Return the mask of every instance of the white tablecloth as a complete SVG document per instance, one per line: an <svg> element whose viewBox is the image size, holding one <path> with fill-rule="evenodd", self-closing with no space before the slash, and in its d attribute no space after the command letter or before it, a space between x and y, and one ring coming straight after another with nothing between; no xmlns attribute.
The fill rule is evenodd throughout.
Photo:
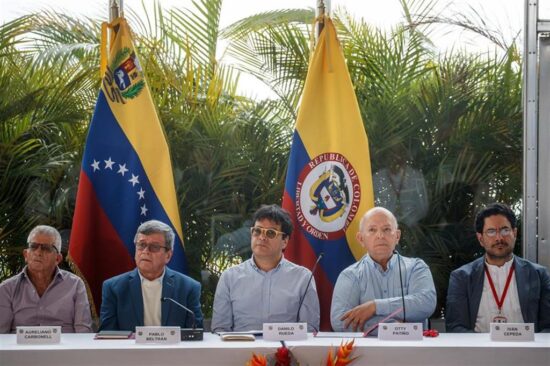
<svg viewBox="0 0 550 366"><path fill-rule="evenodd" d="M259 339L254 342L222 342L217 335L205 334L204 341L184 342L174 345L139 345L133 340L93 340L94 334L63 334L59 345L17 345L15 335L0 335L0 366L23 365L43 366L52 365L200 365L244 365L254 352L263 354L272 353L280 346L280 342L270 342ZM535 334L535 342L490 342L488 334L443 334L435 338L426 338L422 341L380 341L375 338L357 338L355 342L356 347L353 355L360 358L351 365L394 365L449 366L488 365L503 366L550 365L550 334ZM338 346L343 339L335 338L314 338L310 334L308 340L287 342L287 345L302 365L324 365L329 346Z"/></svg>

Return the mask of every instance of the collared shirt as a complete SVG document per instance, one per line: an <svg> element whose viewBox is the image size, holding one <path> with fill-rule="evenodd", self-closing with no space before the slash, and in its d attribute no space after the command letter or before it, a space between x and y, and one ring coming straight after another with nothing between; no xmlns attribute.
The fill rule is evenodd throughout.
<svg viewBox="0 0 550 366"><path fill-rule="evenodd" d="M52 281L42 296L40 297L28 276L26 266L22 272L6 280L0 284L0 333L15 332L17 326L62 326L62 332L66 333L83 332L92 332L92 323L89 304L84 283L78 276L57 268Z"/></svg>
<svg viewBox="0 0 550 366"><path fill-rule="evenodd" d="M398 255L393 255L389 260L386 271L367 254L362 259L345 269L339 276L334 289L331 308L331 324L334 331L352 331L352 327L344 328L344 322L339 319L348 311L361 304L374 300L376 307L376 314L364 324L364 331L395 311L403 307L402 303L399 266L397 261ZM436 291L431 273L425 262L420 259L400 256L406 317L406 322L422 322L432 314L436 305ZM403 320L403 313L401 312L386 322Z"/></svg>
<svg viewBox="0 0 550 366"><path fill-rule="evenodd" d="M162 285L165 273L164 269L161 276L151 281L144 277L138 270L141 281L142 296L143 300L144 314L144 326L161 326L161 307Z"/></svg>
<svg viewBox="0 0 550 366"><path fill-rule="evenodd" d="M498 315L499 311L486 275L484 275L484 281L482 294L474 331L488 333L490 330L490 325L494 317ZM511 279L507 294L505 298L501 311L501 315L506 317L508 323L523 323L524 321L520 305L515 276L515 271ZM497 295L501 298L509 272L514 260L512 255L512 259L508 261L502 266L491 265L485 262L493 281Z"/></svg>
<svg viewBox="0 0 550 366"><path fill-rule="evenodd" d="M304 298L299 317L299 322L307 322L309 330L318 329L320 316L319 303L314 279L313 278L305 295L306 287L311 275L310 271L283 258L275 268L266 272L257 267L252 258L223 272L217 286L214 300L212 324L212 331L236 331L261 330L265 322L296 322L300 299Z"/></svg>

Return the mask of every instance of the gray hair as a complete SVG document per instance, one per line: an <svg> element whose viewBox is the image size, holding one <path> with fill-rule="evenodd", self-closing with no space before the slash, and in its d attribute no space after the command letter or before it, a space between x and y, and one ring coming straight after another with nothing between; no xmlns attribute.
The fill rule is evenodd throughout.
<svg viewBox="0 0 550 366"><path fill-rule="evenodd" d="M38 225L31 230L29 234L27 239L27 243L29 243L38 235L46 235L54 239L54 243L53 244L57 250L58 253L61 253L61 249L62 241L61 236L58 230L51 226L45 225Z"/></svg>
<svg viewBox="0 0 550 366"><path fill-rule="evenodd" d="M174 245L175 237L174 232L170 226L160 221L156 220L152 220L142 223L138 228L136 234L134 238L134 243L136 243L139 234L148 235L159 233L163 233L165 240L165 244L168 250L172 250Z"/></svg>
<svg viewBox="0 0 550 366"><path fill-rule="evenodd" d="M396 218L391 211L383 207L373 207L364 214L360 221L359 227L359 231L363 232L364 225L367 220L373 215L377 213L383 213L389 218L394 230L396 230L398 227L397 219Z"/></svg>

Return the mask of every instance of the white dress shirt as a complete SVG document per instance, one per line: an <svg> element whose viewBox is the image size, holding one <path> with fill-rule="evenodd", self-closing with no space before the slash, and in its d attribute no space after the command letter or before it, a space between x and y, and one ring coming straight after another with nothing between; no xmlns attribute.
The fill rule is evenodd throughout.
<svg viewBox="0 0 550 366"><path fill-rule="evenodd" d="M490 331L490 324L499 313L498 307L486 275L485 275L482 295L475 326L475 332L484 332L486 333ZM500 315L505 317L508 323L522 323L524 322L519 301L515 273L514 271L501 311ZM514 262L513 257L502 266L491 265L485 262L491 276L497 294L500 300L502 295L510 269Z"/></svg>

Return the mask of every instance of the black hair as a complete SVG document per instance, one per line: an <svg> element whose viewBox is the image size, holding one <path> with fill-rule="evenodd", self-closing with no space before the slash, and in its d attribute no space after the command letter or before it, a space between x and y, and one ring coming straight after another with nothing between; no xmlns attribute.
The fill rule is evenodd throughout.
<svg viewBox="0 0 550 366"><path fill-rule="evenodd" d="M267 219L277 224L281 225L281 230L284 234L283 239L291 235L293 228L292 220L288 211L275 204L270 205L262 205L253 215L252 220L253 224L258 221L265 219Z"/></svg>
<svg viewBox="0 0 550 366"><path fill-rule="evenodd" d="M517 220L515 215L511 209L506 205L498 202L496 203L492 203L488 205L479 211L476 216L475 221L475 228L476 232L481 234L483 232L484 222L485 218L496 215L501 215L506 217L514 230L517 226Z"/></svg>

